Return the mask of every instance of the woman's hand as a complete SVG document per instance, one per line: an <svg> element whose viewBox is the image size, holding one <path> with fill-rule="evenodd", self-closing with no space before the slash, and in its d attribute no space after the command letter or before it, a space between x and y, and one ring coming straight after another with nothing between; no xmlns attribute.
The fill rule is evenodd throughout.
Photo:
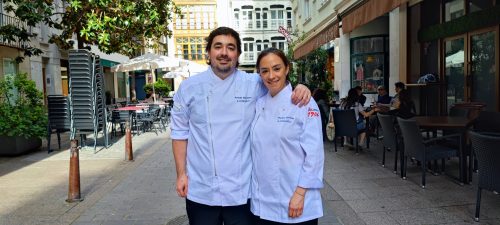
<svg viewBox="0 0 500 225"><path fill-rule="evenodd" d="M289 217L294 218L299 217L301 216L303 212L304 202L305 197L306 189L299 187L297 187L292 196L290 200L289 207Z"/></svg>

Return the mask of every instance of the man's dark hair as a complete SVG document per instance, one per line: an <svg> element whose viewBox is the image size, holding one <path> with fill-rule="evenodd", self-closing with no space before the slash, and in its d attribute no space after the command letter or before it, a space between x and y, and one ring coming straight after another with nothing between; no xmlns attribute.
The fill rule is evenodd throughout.
<svg viewBox="0 0 500 225"><path fill-rule="evenodd" d="M207 44L205 49L207 53L211 50L211 46L215 37L221 35L228 35L233 37L236 41L237 49L238 53L242 54L241 41L238 31L237 33L234 29L227 27L218 27L212 31L206 39ZM208 59L206 64L210 65L210 61ZM240 63L237 63L237 67L238 65Z"/></svg>
<svg viewBox="0 0 500 225"><path fill-rule="evenodd" d="M403 90L404 88L405 90L405 84L402 82L396 82L395 85L395 87Z"/></svg>
<svg viewBox="0 0 500 225"><path fill-rule="evenodd" d="M362 87L361 86L357 86L353 88L360 91L362 91Z"/></svg>

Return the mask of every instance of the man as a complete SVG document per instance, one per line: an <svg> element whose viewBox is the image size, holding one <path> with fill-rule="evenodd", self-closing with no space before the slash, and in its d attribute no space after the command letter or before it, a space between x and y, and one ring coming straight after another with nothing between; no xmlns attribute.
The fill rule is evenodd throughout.
<svg viewBox="0 0 500 225"><path fill-rule="evenodd" d="M378 94L377 98L377 102L375 103L382 104L390 104L392 98L389 96L387 91L384 86L379 86L377 89Z"/></svg>
<svg viewBox="0 0 500 225"><path fill-rule="evenodd" d="M174 97L174 104L171 114L172 122L171 124L174 156L177 174L176 189L179 196L186 197L186 208L190 225L220 225L224 224L247 225L252 224L252 217L249 206L251 165L249 136L251 124L255 114L255 103L258 98L268 92L258 74L250 74L237 70L238 58L241 53L241 41L238 33L231 28L219 27L211 32L207 40L206 51L208 55L208 70L183 82ZM310 98L310 92L304 85L296 88L292 101L296 103L300 101L301 105L307 104Z"/></svg>
<svg viewBox="0 0 500 225"><path fill-rule="evenodd" d="M365 103L367 98L365 97L367 96L363 95L362 91L362 87L360 86L356 86L355 88L357 92L359 97L358 101L363 107Z"/></svg>

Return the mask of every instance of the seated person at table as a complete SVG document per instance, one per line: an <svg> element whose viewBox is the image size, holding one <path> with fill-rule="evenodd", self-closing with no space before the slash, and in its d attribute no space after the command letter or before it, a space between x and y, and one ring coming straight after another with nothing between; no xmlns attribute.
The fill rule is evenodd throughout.
<svg viewBox="0 0 500 225"><path fill-rule="evenodd" d="M414 103L411 99L411 97L408 90L402 89L399 93L399 100L393 104L394 109L391 110L386 113L389 114L397 116L404 119L408 119L414 117L416 114L415 104Z"/></svg>
<svg viewBox="0 0 500 225"><path fill-rule="evenodd" d="M384 86L379 86L377 89L378 94L377 98L377 102L375 103L382 104L390 104L392 98L389 96L387 91Z"/></svg>
<svg viewBox="0 0 500 225"><path fill-rule="evenodd" d="M358 92L356 88L351 88L348 93L348 96L341 100L340 108L343 109L354 109L357 124L356 127L359 133L359 138L358 138L360 145L364 142L365 136L366 135L365 130L366 127L365 122L365 118L368 117L377 111L377 109L376 108L369 111L365 111L365 108L359 102L359 97Z"/></svg>
<svg viewBox="0 0 500 225"><path fill-rule="evenodd" d="M357 91L358 97L358 101L363 107L365 103L367 98L365 97L367 96L363 95L362 91L362 87L360 86L356 86L355 89Z"/></svg>
<svg viewBox="0 0 500 225"><path fill-rule="evenodd" d="M390 105L391 103L391 107L394 107L394 104L399 101L399 95L400 91L405 89L405 84L401 82L397 82L393 85L395 85L395 90L396 94L395 95L391 100Z"/></svg>
<svg viewBox="0 0 500 225"><path fill-rule="evenodd" d="M376 103L373 107L377 108L379 112L386 112L390 110L391 97L389 96L387 91L384 86L378 86L377 90L378 94ZM370 124L370 131L373 132L378 125L378 119L376 115L372 115L369 119Z"/></svg>

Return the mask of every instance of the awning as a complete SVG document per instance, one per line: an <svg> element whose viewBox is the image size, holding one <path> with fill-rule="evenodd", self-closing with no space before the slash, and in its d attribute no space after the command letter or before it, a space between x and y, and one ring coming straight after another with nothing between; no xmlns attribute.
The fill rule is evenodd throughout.
<svg viewBox="0 0 500 225"><path fill-rule="evenodd" d="M333 23L325 28L317 34L312 38L307 41L306 43L299 47L294 51L294 59L298 59L312 51L318 48L324 44L339 37L339 26L338 21L334 21Z"/></svg>
<svg viewBox="0 0 500 225"><path fill-rule="evenodd" d="M342 17L342 29L343 33L348 33L357 28L373 20L398 7L402 4L407 2L409 0L369 0L359 7L350 12L346 15Z"/></svg>

